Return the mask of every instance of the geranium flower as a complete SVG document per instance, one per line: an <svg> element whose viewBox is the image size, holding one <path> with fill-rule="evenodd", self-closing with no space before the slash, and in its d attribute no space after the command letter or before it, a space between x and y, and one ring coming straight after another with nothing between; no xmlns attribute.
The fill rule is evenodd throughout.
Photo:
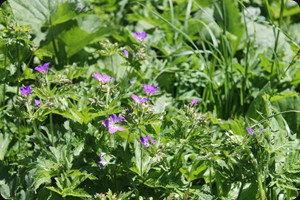
<svg viewBox="0 0 300 200"><path fill-rule="evenodd" d="M149 140L151 141L152 144L156 144L156 141L155 140L150 140L150 138L150 136L146 136L144 139L141 135L140 138L139 138L142 145L146 147L149 147L150 145Z"/></svg>
<svg viewBox="0 0 300 200"><path fill-rule="evenodd" d="M45 73L49 67L50 63L49 61L48 63L44 63L44 65L35 67L35 70L41 73Z"/></svg>
<svg viewBox="0 0 300 200"><path fill-rule="evenodd" d="M149 100L146 98L140 97L134 94L132 94L132 99L137 103L145 103Z"/></svg>
<svg viewBox="0 0 300 200"><path fill-rule="evenodd" d="M35 101L35 104L36 106L40 105L41 101L42 100L37 99L33 100Z"/></svg>
<svg viewBox="0 0 300 200"><path fill-rule="evenodd" d="M248 128L247 126L246 131L249 133L247 134L253 135L254 132L252 128Z"/></svg>
<svg viewBox="0 0 300 200"><path fill-rule="evenodd" d="M149 84L148 85L144 84L141 85L144 87L144 91L149 95L154 94L158 89L158 87L153 86Z"/></svg>
<svg viewBox="0 0 300 200"><path fill-rule="evenodd" d="M32 87L31 89L30 85L26 86L24 86L20 88L21 95L22 93L24 96L28 96L32 91Z"/></svg>
<svg viewBox="0 0 300 200"><path fill-rule="evenodd" d="M92 77L97 79L99 81L103 83L110 82L110 81L114 81L115 79L107 75L106 74L102 75L98 73L94 73L92 76Z"/></svg>
<svg viewBox="0 0 300 200"><path fill-rule="evenodd" d="M147 33L145 32L136 32L134 35L134 36L137 40L142 41L147 38Z"/></svg>
<svg viewBox="0 0 300 200"><path fill-rule="evenodd" d="M116 114L112 114L112 116L111 114L108 120L104 120L102 123L102 125L104 125L107 129L108 127L109 133L111 133L112 134L118 131L122 131L126 129L117 125L119 124L116 124L121 121L126 121L124 117L121 116L119 117L118 118Z"/></svg>

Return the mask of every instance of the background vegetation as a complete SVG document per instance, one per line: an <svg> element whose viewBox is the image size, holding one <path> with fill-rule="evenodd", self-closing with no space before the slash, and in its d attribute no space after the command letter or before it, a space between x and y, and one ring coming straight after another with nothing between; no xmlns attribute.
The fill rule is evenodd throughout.
<svg viewBox="0 0 300 200"><path fill-rule="evenodd" d="M1 6L0 19L0 198L9 199L230 199L295 199L300 193L300 160L299 149L300 127L300 64L299 57L300 7L292 0L151 0L147 1L125 0L9 0ZM124 127L126 130L112 133L101 123L114 113L127 119L110 125ZM103 83L92 77L94 73L106 74L116 80ZM158 90L150 96L145 93L142 84L158 85ZM145 103L138 103L132 99L132 93L149 100ZM50 62L49 69L41 73L34 68ZM141 41L136 39L135 32L147 32L147 37ZM150 136L155 142L147 144L140 141L140 137ZM20 89L30 84L32 92L26 96Z"/></svg>

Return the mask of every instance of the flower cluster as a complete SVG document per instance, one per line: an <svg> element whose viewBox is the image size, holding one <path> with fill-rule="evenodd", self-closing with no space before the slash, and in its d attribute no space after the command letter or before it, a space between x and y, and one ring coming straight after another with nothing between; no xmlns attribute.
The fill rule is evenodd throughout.
<svg viewBox="0 0 300 200"><path fill-rule="evenodd" d="M149 84L147 86L146 84L142 84L142 85L144 88L145 93L149 96L150 95L154 94L158 89L158 87L153 86ZM148 100L148 98L141 97L134 94L132 94L132 98L135 102L139 104L144 103L146 103Z"/></svg>
<svg viewBox="0 0 300 200"><path fill-rule="evenodd" d="M98 73L95 73L91 76L94 78L95 78L100 82L104 83L114 81L115 79L107 75L106 74L102 75Z"/></svg>
<svg viewBox="0 0 300 200"><path fill-rule="evenodd" d="M145 147L149 147L150 146L149 139L154 146L156 143L156 141L155 140L151 140L150 136L146 136L144 139L141 135L140 137L139 140L140 138L140 143Z"/></svg>
<svg viewBox="0 0 300 200"><path fill-rule="evenodd" d="M132 94L132 98L135 102L139 104L144 103L146 103L148 100L148 98L144 98L136 95L134 94Z"/></svg>

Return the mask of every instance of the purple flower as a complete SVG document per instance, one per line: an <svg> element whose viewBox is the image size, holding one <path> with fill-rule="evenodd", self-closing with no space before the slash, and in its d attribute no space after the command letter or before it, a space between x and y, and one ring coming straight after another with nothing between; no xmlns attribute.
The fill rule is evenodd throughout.
<svg viewBox="0 0 300 200"><path fill-rule="evenodd" d="M32 87L31 89L30 85L26 86L24 86L20 88L20 92L25 96L28 96L32 91Z"/></svg>
<svg viewBox="0 0 300 200"><path fill-rule="evenodd" d="M249 133L247 134L253 135L254 132L252 128L248 128L247 126L246 131Z"/></svg>
<svg viewBox="0 0 300 200"><path fill-rule="evenodd" d="M137 103L145 103L149 100L146 98L140 97L134 94L132 94L132 99Z"/></svg>
<svg viewBox="0 0 300 200"><path fill-rule="evenodd" d="M196 98L195 98L191 101L190 105L191 103L191 106L196 106L198 104L199 100Z"/></svg>
<svg viewBox="0 0 300 200"><path fill-rule="evenodd" d="M102 75L98 73L95 73L91 76L94 78L95 78L99 81L103 83L108 82L116 80L115 79L107 75L106 74Z"/></svg>
<svg viewBox="0 0 300 200"><path fill-rule="evenodd" d="M44 65L35 67L35 70L41 73L45 73L49 67L50 63L49 61L48 63L44 63Z"/></svg>
<svg viewBox="0 0 300 200"><path fill-rule="evenodd" d="M154 93L158 90L158 87L153 86L149 84L148 85L144 84L141 85L144 87L144 91L149 95L153 94Z"/></svg>
<svg viewBox="0 0 300 200"><path fill-rule="evenodd" d="M100 153L99 157L99 161L98 164L102 167L103 167L109 162L103 161L103 155L104 157L105 153Z"/></svg>
<svg viewBox="0 0 300 200"><path fill-rule="evenodd" d="M109 133L111 133L112 134L118 131L122 131L126 129L117 125L119 124L116 124L121 121L126 121L124 117L121 116L119 117L118 118L116 114L112 114L112 116L111 114L108 120L104 120L102 123L102 125L104 125L107 129L108 127Z"/></svg>
<svg viewBox="0 0 300 200"><path fill-rule="evenodd" d="M137 40L142 41L145 39L146 39L147 35L147 33L143 32L136 32L134 36Z"/></svg>
<svg viewBox="0 0 300 200"><path fill-rule="evenodd" d="M125 57L128 58L129 56L129 52L126 50L123 51Z"/></svg>
<svg viewBox="0 0 300 200"><path fill-rule="evenodd" d="M42 100L36 99L34 99L35 103L36 106L40 105L41 101Z"/></svg>
<svg viewBox="0 0 300 200"><path fill-rule="evenodd" d="M146 147L149 147L150 146L149 139L150 141L150 136L146 136L144 139L141 135L140 138L139 138L142 145ZM153 144L156 144L156 141L155 140L151 140L152 145Z"/></svg>

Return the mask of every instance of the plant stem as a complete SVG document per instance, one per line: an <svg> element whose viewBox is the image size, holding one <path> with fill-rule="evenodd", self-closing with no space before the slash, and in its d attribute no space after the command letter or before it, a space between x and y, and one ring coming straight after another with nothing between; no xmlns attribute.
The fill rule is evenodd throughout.
<svg viewBox="0 0 300 200"><path fill-rule="evenodd" d="M50 120L50 126L51 140L52 146L54 146L54 133L53 120L53 116L51 112L49 116Z"/></svg>
<svg viewBox="0 0 300 200"><path fill-rule="evenodd" d="M34 118L31 111L30 106L29 98L27 96L26 103L26 107L30 117L30 121L31 119L32 121L34 131L37 136L38 140L40 141L40 145L43 146L43 142L41 136L39 132Z"/></svg>
<svg viewBox="0 0 300 200"><path fill-rule="evenodd" d="M246 150L250 157L255 169L257 178L258 186L259 186L260 200L266 200L266 197L265 192L263 188L262 180L258 165L258 163L253 154L249 148L246 148Z"/></svg>
<svg viewBox="0 0 300 200"><path fill-rule="evenodd" d="M143 176L143 168L142 170L143 166L143 147L142 143L140 143L141 149L140 147L141 158L140 156L141 162L140 170L141 176L142 178Z"/></svg>

